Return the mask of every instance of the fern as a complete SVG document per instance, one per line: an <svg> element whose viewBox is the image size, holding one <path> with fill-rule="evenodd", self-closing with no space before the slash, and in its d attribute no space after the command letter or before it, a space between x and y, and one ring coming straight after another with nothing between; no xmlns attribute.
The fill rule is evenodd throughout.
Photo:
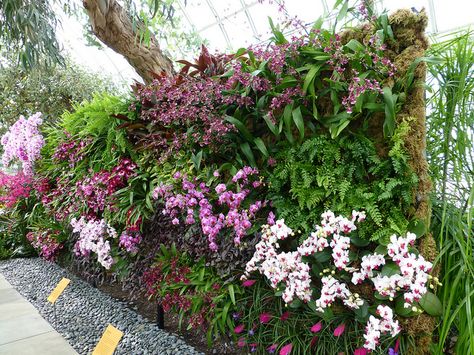
<svg viewBox="0 0 474 355"><path fill-rule="evenodd" d="M302 229L308 232L320 221L320 214L328 209L338 213L349 215L353 209L365 210L368 217L366 222L360 226L359 236L371 240L388 240L390 235L406 230L412 192L417 183L416 176L408 165L401 138L404 131L400 131L393 143L390 156L382 158L377 153L374 143L364 135L347 134L336 139L321 135L307 140L299 147L292 146L282 150L278 157L279 163L269 178L270 197L279 217L284 219L293 229Z"/></svg>

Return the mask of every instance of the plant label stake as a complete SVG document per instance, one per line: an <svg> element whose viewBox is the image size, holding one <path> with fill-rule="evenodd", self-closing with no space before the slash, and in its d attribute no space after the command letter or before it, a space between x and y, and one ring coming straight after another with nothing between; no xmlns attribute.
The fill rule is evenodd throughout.
<svg viewBox="0 0 474 355"><path fill-rule="evenodd" d="M110 324L109 324L105 330L97 345L91 355L113 355L113 354L121 339L124 333Z"/></svg>
<svg viewBox="0 0 474 355"><path fill-rule="evenodd" d="M161 303L157 303L157 318L156 325L157 325L159 329L164 329L164 311Z"/></svg>
<svg viewBox="0 0 474 355"><path fill-rule="evenodd" d="M56 323L56 312L55 303L64 290L68 285L70 283L70 279L64 278L63 277L48 297L47 300L53 305L54 319Z"/></svg>

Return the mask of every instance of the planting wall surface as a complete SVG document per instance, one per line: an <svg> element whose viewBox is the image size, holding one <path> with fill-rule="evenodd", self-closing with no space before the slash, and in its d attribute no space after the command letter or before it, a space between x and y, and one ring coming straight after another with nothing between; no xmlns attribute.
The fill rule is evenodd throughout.
<svg viewBox="0 0 474 355"><path fill-rule="evenodd" d="M8 228L21 238L24 234L43 258L71 263L84 275L120 279L138 297L145 294L179 315L179 322L204 331L208 342L228 336L248 351L301 354L345 351L358 353L394 351L428 353L436 318L440 306L435 295L428 290L437 286L431 268L438 251L429 230L431 185L426 158L424 82L426 69L423 59L428 43L424 33L427 22L426 13L403 10L377 17L361 8L364 25L336 34L317 25L309 34L287 40L273 24L274 40L269 46L243 50L233 55L210 55L205 48L196 64L184 61L179 75L158 77L151 85L135 87L133 99L99 96L63 115L59 127L46 128L44 142L39 130L40 116L20 120L2 140L5 164L16 159L24 166L21 184L2 174L3 202L10 206Z"/></svg>

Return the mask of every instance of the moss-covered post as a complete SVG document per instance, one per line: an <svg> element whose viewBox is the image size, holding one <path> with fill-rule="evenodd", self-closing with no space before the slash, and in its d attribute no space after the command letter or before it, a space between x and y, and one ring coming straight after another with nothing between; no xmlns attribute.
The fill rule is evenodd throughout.
<svg viewBox="0 0 474 355"><path fill-rule="evenodd" d="M426 149L425 104L424 85L426 77L426 64L420 60L414 71L413 83L411 84L401 109L396 118L398 125L404 122L409 123L410 129L405 137L404 141L410 165L418 177L417 187L413 194L413 205L410 211L406 211L407 216L422 221L428 228L431 215L430 198L431 184L426 157ZM414 61L424 56L428 45L428 40L425 34L428 18L424 10L417 13L406 9L400 9L388 17L395 38L386 42L387 48L385 55L397 66L396 77L387 79L383 86L393 87L396 81L404 80L409 69ZM416 348L412 350L418 354L428 354L434 329L436 324L436 318L423 313L418 316L405 319L402 323L405 332L416 339ZM383 134L384 113L373 115L370 121L369 134L377 143L379 155L383 156L387 154L387 141ZM346 31L341 34L342 43L346 43L353 39L366 43L376 30L369 24ZM437 254L436 244L431 234L427 233L419 240L418 249L425 259L433 262Z"/></svg>
<svg viewBox="0 0 474 355"><path fill-rule="evenodd" d="M397 117L398 122L410 120L411 129L405 140L406 149L409 155L410 164L416 173L419 180L417 189L414 193L414 216L429 226L431 214L429 195L432 187L429 175L426 157L426 146L425 103L424 86L426 75L426 66L423 62L418 64L414 73L414 82L407 96L403 106ZM399 10L390 16L389 20L396 40L391 48L395 53L394 62L398 70L397 77L403 78L411 64L418 58L422 57L428 47L428 41L424 33L428 21L425 11L415 13L409 10ZM412 349L416 353L428 354L437 319L424 313L418 316L407 320L403 325L405 331L416 339L416 349ZM437 255L436 242L430 233L420 239L418 247L421 254L428 260L433 262Z"/></svg>

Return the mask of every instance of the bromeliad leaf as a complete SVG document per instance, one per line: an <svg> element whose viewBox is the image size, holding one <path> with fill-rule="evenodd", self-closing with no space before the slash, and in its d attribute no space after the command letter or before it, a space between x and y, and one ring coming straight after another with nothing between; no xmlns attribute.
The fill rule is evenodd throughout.
<svg viewBox="0 0 474 355"><path fill-rule="evenodd" d="M355 39L352 39L344 46L350 49L354 52L361 52L365 50L365 46Z"/></svg>
<svg viewBox="0 0 474 355"><path fill-rule="evenodd" d="M240 147L242 151L245 155L250 164L254 167L256 166L256 163L255 158L248 142L243 142Z"/></svg>
<svg viewBox="0 0 474 355"><path fill-rule="evenodd" d="M299 105L297 108L292 111L292 114L293 120L298 129L299 133L299 136L300 140L303 140L305 131L304 126L303 116L302 115L301 108Z"/></svg>
<svg viewBox="0 0 474 355"><path fill-rule="evenodd" d="M269 155L268 151L265 144L261 138L259 137L255 139L254 142L257 147L262 153L265 157L268 157Z"/></svg>
<svg viewBox="0 0 474 355"><path fill-rule="evenodd" d="M307 91L309 86L313 84L315 78L321 67L321 65L313 65L306 75L303 87L303 92L305 95Z"/></svg>
<svg viewBox="0 0 474 355"><path fill-rule="evenodd" d="M383 94L385 105L385 118L383 126L384 137L388 137L392 136L395 129L395 101L392 92L391 88L387 87L383 87Z"/></svg>
<svg viewBox="0 0 474 355"><path fill-rule="evenodd" d="M226 115L225 120L233 124L244 136L247 140L251 141L253 140L253 136L244 124L244 123L237 119L231 116L227 116Z"/></svg>

